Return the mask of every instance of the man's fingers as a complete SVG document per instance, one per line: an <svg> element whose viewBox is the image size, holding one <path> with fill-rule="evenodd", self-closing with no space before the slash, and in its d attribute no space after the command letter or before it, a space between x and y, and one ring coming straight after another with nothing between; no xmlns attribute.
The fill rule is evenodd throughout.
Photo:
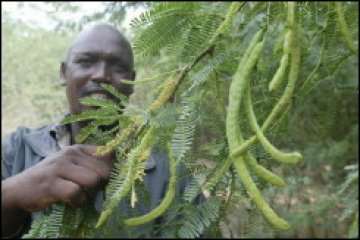
<svg viewBox="0 0 360 240"><path fill-rule="evenodd" d="M76 156L72 158L72 162L74 163L90 170L97 173L102 179L108 179L110 175L110 170L111 172L112 165L106 162L104 162L93 157L87 156L88 155L85 155L81 156Z"/></svg>
<svg viewBox="0 0 360 240"><path fill-rule="evenodd" d="M79 207L86 203L87 197L85 193L81 187L77 184L73 182L63 179L58 179L53 189L53 195L56 196L56 199L61 202L68 203L70 206L75 207Z"/></svg>
<svg viewBox="0 0 360 240"><path fill-rule="evenodd" d="M92 145L74 145L78 147L84 153L89 156L91 156L95 158L111 164L115 161L115 151L110 151L109 153L99 156L95 156L96 151L98 146Z"/></svg>
<svg viewBox="0 0 360 240"><path fill-rule="evenodd" d="M80 165L73 165L70 167L66 166L59 170L61 171L60 175L63 179L71 181L77 184L82 187L98 189L103 186L103 185L107 179L107 175L106 177L102 176L96 172L89 169Z"/></svg>

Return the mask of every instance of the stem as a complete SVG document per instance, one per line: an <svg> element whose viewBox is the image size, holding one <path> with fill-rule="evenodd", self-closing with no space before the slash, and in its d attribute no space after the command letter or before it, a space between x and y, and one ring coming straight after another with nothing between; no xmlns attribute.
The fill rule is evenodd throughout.
<svg viewBox="0 0 360 240"><path fill-rule="evenodd" d="M215 81L217 92L217 97L218 107L219 105L221 109L220 110L222 114L222 116L226 117L226 113L225 104L224 105L223 100L224 98L222 93L221 93L219 80L218 77L218 73L215 69L214 74L215 72ZM225 120L224 118L223 120Z"/></svg>
<svg viewBox="0 0 360 240"><path fill-rule="evenodd" d="M298 95L302 95L302 93L307 85L308 85L315 75L316 71L317 72L323 61L324 52L325 46L325 36L323 36L322 46L319 54L319 58L317 63L313 70L305 81L301 88L300 88L298 92L299 92Z"/></svg>

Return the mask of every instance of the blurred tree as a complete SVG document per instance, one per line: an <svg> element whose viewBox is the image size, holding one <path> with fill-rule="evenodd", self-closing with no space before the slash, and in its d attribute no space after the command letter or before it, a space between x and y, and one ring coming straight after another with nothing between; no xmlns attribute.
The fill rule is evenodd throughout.
<svg viewBox="0 0 360 240"><path fill-rule="evenodd" d="M70 33L55 33L51 31L40 29L34 29L19 20L14 20L5 12L2 19L2 45L3 49L2 60L2 122L2 136L14 130L21 125L25 125L31 127L36 127L54 120L54 118L67 111L67 107L65 97L65 92L58 82L60 63L65 56L67 45L73 35Z"/></svg>
<svg viewBox="0 0 360 240"><path fill-rule="evenodd" d="M79 4L87 4L85 3L61 2L46 2L46 4L53 7L53 10L48 11L49 17L57 22L56 31L65 31L69 30L74 31L80 31L83 27L85 25L91 22L111 22L117 27L123 31L126 31L126 26L123 25L127 12L141 8L145 8L148 4L145 2L99 2L103 7L91 14L82 16L79 21L69 20L65 20L61 15L69 13L77 12L80 8Z"/></svg>

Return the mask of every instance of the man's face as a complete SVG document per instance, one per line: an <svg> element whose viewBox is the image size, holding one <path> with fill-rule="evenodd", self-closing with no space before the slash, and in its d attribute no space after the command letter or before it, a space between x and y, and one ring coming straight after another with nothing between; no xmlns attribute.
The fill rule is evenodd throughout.
<svg viewBox="0 0 360 240"><path fill-rule="evenodd" d="M78 114L84 111L93 110L93 107L87 106L80 103L80 99L84 97L102 98L113 99L113 96L100 86L101 83L108 83L124 94L129 95L132 93L132 85L121 83L120 79L134 79L135 75L133 68L133 58L130 46L121 38L119 34L112 29L101 27L95 28L79 36L72 46L67 59L67 62L62 64L61 71L61 81L65 86L71 114Z"/></svg>

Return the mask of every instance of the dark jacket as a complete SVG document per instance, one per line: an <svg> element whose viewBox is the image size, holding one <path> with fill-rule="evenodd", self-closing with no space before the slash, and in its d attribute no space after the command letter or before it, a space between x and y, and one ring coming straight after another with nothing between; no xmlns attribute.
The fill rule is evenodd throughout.
<svg viewBox="0 0 360 240"><path fill-rule="evenodd" d="M54 123L35 129L31 129L24 127L20 127L16 131L5 138L2 143L2 180L15 175L34 165L43 159L59 150L57 139L57 134L62 131L65 131L65 126ZM134 214L139 215L145 214L158 205L166 193L169 176L169 163L166 154L159 150L153 149L145 167L146 175L143 177L146 190L147 190L149 202L145 203L140 199L133 209L125 198L119 206L119 210L122 216L129 216ZM178 177L177 192L178 197L182 195L187 184L192 178L186 174L184 165L179 165L178 170L178 176L184 177ZM102 206L102 191L97 194L95 206L99 211ZM155 231L150 229L147 233L144 233L143 237L153 237L152 232ZM196 201L198 203L204 201L204 195L199 195ZM127 237L126 233L118 232L114 235L121 237ZM26 227L22 233L26 233L30 226L30 220ZM32 221L40 214L38 213L32 213ZM146 225L147 227L156 226L154 221ZM160 224L161 217L156 221Z"/></svg>

